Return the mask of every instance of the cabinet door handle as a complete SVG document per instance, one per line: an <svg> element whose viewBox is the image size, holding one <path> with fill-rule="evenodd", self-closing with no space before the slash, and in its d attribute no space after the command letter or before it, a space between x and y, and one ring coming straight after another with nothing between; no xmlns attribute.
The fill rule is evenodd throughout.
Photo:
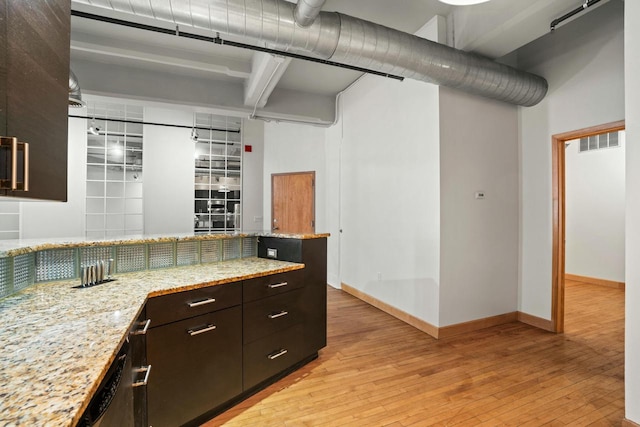
<svg viewBox="0 0 640 427"><path fill-rule="evenodd" d="M270 284L267 286L271 289L279 288L280 287L287 286L288 284L288 282L283 282L275 284Z"/></svg>
<svg viewBox="0 0 640 427"><path fill-rule="evenodd" d="M22 191L29 191L29 143L19 143L19 145L22 144L23 158L23 178Z"/></svg>
<svg viewBox="0 0 640 427"><path fill-rule="evenodd" d="M146 321L142 321L138 324L143 325L144 325L142 329L135 330L132 334L135 335L146 335L147 332L150 326L151 320L152 319L147 319Z"/></svg>
<svg viewBox="0 0 640 427"><path fill-rule="evenodd" d="M282 356L288 352L286 349L281 349L276 352L268 355L267 357L269 360L273 360L281 356Z"/></svg>
<svg viewBox="0 0 640 427"><path fill-rule="evenodd" d="M288 312L283 310L277 313L272 313L268 315L268 318L271 319L275 319L280 317L285 316L289 314Z"/></svg>
<svg viewBox="0 0 640 427"><path fill-rule="evenodd" d="M29 191L29 143L19 142L16 137L1 137L0 142L0 147L10 150L10 160L7 161L11 164L5 167L10 170L7 179L2 179L1 188L13 191L19 190L24 191ZM23 151L23 181L19 184L17 172L18 167L18 152Z"/></svg>
<svg viewBox="0 0 640 427"><path fill-rule="evenodd" d="M151 365L147 365L149 366L144 366L140 368L136 368L132 371L137 374L145 371L145 375L143 380L133 382L132 387L146 386L148 383L149 378L151 370Z"/></svg>
<svg viewBox="0 0 640 427"><path fill-rule="evenodd" d="M191 337L192 336L198 335L200 334L211 331L216 329L216 325L210 324L198 329L190 329L187 331Z"/></svg>
<svg viewBox="0 0 640 427"><path fill-rule="evenodd" d="M214 298L208 298L203 300L192 302L187 303L190 308L191 306L191 308L200 306L216 302L216 299Z"/></svg>

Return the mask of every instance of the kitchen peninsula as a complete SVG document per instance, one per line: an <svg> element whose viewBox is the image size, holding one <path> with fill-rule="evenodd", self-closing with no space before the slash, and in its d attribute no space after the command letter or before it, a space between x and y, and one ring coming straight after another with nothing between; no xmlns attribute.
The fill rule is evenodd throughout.
<svg viewBox="0 0 640 427"><path fill-rule="evenodd" d="M77 425L131 329L145 312L150 319L150 331L163 329L162 323L176 325L180 323L171 318L172 307L166 303L192 293L231 289L233 297L219 297L221 313L235 311L240 359L239 382L228 399L196 414L182 414L174 421L183 424L202 420L249 395L316 357L326 343L326 234L308 235L246 235L158 237L129 240L90 242L32 242L5 249L1 255L12 262L19 256L32 255L37 277L53 266L43 264L58 254L50 251L71 251L75 275L92 250L114 255L117 280L86 288L75 288L80 282L77 276L61 280L35 283L0 300L0 340L4 349L0 364L0 424L5 425ZM141 246L146 268L133 272L123 272L125 258L119 251ZM283 326L251 326L255 316L278 320ZM149 389L161 387L153 381L164 376L160 368L154 368L149 377ZM260 310L271 310L274 304L286 301L293 308L260 315ZM288 350L276 343L281 336L293 343ZM171 268L157 268L159 253ZM162 358L149 354L147 362L151 365ZM278 369L262 366L272 360L277 361ZM190 304L199 307L198 316L202 316L202 300ZM277 349L260 348L264 342L271 342ZM158 404L149 401L149 410ZM176 305L175 311L184 310Z"/></svg>

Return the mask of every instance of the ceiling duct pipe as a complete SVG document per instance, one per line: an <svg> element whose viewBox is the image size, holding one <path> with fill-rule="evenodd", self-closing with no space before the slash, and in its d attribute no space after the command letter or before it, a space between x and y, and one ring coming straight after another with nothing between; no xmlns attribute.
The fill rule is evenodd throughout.
<svg viewBox="0 0 640 427"><path fill-rule="evenodd" d="M245 38L257 45L268 44L282 51L295 52L353 66L367 68L448 87L517 105L532 106L540 102L546 94L548 86L544 78L496 62L490 59L427 40L416 36L350 16L333 12L321 12L308 28L297 25L294 16L294 5L283 0L106 0L74 0L74 2L96 6L155 19Z"/></svg>
<svg viewBox="0 0 640 427"><path fill-rule="evenodd" d="M69 77L69 94L68 103L70 107L77 108L83 108L86 104L82 99L81 89L77 78L70 68Z"/></svg>
<svg viewBox="0 0 640 427"><path fill-rule="evenodd" d="M308 27L314 22L326 0L299 0L294 10L294 15L295 21L299 26L304 27Z"/></svg>

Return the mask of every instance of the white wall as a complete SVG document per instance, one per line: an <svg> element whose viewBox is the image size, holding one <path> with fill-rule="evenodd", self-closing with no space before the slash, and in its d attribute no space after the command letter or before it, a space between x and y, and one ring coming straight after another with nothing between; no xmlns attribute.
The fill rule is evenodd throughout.
<svg viewBox="0 0 640 427"><path fill-rule="evenodd" d="M316 217L316 232L321 233L326 232L327 228L326 213L326 185L325 136L326 128L305 125L285 123L273 123L265 123L264 136L264 171L263 194L263 206L264 230L271 230L271 175L275 173L281 173L315 171L316 175L315 201Z"/></svg>
<svg viewBox="0 0 640 427"><path fill-rule="evenodd" d="M145 234L192 234L194 223L194 161L195 145L190 138L190 129L144 125L143 166L143 189L144 223ZM193 122L193 111L166 109L154 107L145 107L143 119L147 122L192 126Z"/></svg>
<svg viewBox="0 0 640 427"><path fill-rule="evenodd" d="M336 284L342 282L429 323L437 325L439 289L439 154L438 87L413 80L397 81L366 75L341 96L340 118L337 125L327 131L326 153L331 162L328 171L329 204L327 208L330 230L335 239L329 239L328 279ZM418 32L423 36L435 40L438 36L442 19L435 19Z"/></svg>
<svg viewBox="0 0 640 427"><path fill-rule="evenodd" d="M500 102L482 98L449 89L440 88L440 216L441 220L440 239L440 327L517 311L519 195L518 180L518 118L517 107ZM484 192L485 199L475 199L478 191Z"/></svg>
<svg viewBox="0 0 640 427"><path fill-rule="evenodd" d="M640 25L640 1L625 1L625 80L627 97L625 102L626 112L626 135L628 143L626 154L626 267L626 303L625 346L625 404L626 418L640 425L640 309L640 265L638 261L640 257L640 99L637 95L640 91L640 83L637 77L640 73Z"/></svg>
<svg viewBox="0 0 640 427"><path fill-rule="evenodd" d="M546 319L551 319L552 208L551 179L551 135L624 119L624 93L623 14L621 2L609 2L578 20L572 22L520 50L518 54L520 66L545 77L550 85L548 96L536 107L520 108L521 220L521 258L519 304L520 311Z"/></svg>
<svg viewBox="0 0 640 427"><path fill-rule="evenodd" d="M343 96L343 122L340 208L342 233L340 259L342 282L434 325L438 323L439 261L439 154L438 87L411 80L400 82L366 75Z"/></svg>
<svg viewBox="0 0 640 427"><path fill-rule="evenodd" d="M86 119L69 118L68 131L69 132L67 165L68 187L68 199L67 203L59 202L41 202L33 201L21 202L21 238L25 239L40 238L59 238L84 236L85 228L85 202L86 160ZM87 109L70 109L70 114L85 116Z"/></svg>
<svg viewBox="0 0 640 427"><path fill-rule="evenodd" d="M247 152L243 151L242 156L242 217L242 226L243 232L254 232L263 230L263 211L264 155L264 122L257 120L243 120L242 137L243 145L249 145L253 148L251 152Z"/></svg>
<svg viewBox="0 0 640 427"><path fill-rule="evenodd" d="M325 208L327 221L326 230L330 235L327 241L327 283L336 288L341 288L341 242L342 238L341 227L341 183L342 163L341 154L342 146L343 120L339 118L334 126L326 129L325 147L326 163L326 182L325 180L327 202ZM337 102L342 103L341 95Z"/></svg>
<svg viewBox="0 0 640 427"><path fill-rule="evenodd" d="M580 140L570 141L570 145L566 148L565 205L566 240L565 245L565 273L620 282L624 282L625 270L624 248L625 242L625 149L624 132L620 132L620 147L595 150L579 153Z"/></svg>

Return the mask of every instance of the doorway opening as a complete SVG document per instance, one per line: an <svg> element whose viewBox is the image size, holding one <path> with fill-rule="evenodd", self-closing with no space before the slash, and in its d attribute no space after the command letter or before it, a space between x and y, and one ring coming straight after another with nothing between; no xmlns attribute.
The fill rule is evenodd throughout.
<svg viewBox="0 0 640 427"><path fill-rule="evenodd" d="M552 244L552 327L554 332L559 333L564 332L565 302L565 258L566 240L565 207L566 202L565 185L566 178L565 145L567 141L588 137L600 134L625 130L625 120L558 134L552 136L552 210L553 220L552 231L553 235Z"/></svg>

